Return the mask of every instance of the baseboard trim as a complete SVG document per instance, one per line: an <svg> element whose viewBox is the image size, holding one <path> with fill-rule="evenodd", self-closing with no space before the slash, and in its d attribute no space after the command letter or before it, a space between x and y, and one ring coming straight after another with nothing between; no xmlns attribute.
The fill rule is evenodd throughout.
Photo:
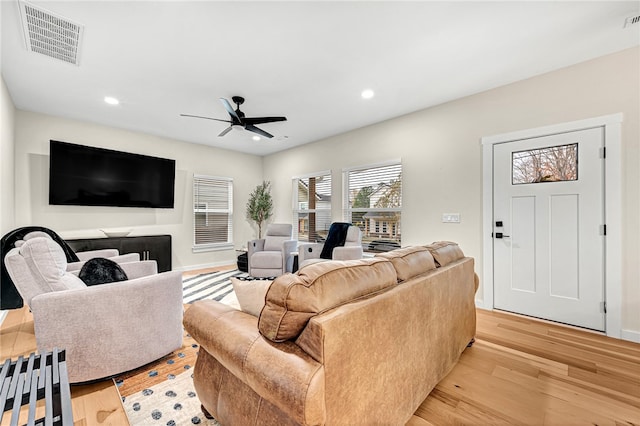
<svg viewBox="0 0 640 426"><path fill-rule="evenodd" d="M630 330L626 330L625 329L621 330L621 339L637 343L640 343L640 332Z"/></svg>
<svg viewBox="0 0 640 426"><path fill-rule="evenodd" d="M485 306L484 301L477 299L475 299L475 302L476 308L486 310L492 311L493 309L493 307L491 307Z"/></svg>
<svg viewBox="0 0 640 426"><path fill-rule="evenodd" d="M216 262L197 265L190 265L185 267L171 268L175 271L186 272L194 270L212 268L220 267L224 266L228 266L234 263L236 260L228 260L226 261Z"/></svg>
<svg viewBox="0 0 640 426"><path fill-rule="evenodd" d="M0 325L2 324L7 315L8 311L7 310L3 310L1 311L0 312Z"/></svg>

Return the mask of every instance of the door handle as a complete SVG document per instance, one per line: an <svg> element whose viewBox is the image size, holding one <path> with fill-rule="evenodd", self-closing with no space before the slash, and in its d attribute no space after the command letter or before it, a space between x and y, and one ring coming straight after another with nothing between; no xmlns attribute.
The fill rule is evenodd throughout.
<svg viewBox="0 0 640 426"><path fill-rule="evenodd" d="M504 234L500 232L496 232L495 234L495 238L498 239L506 238L510 238L510 236L508 235L504 235Z"/></svg>

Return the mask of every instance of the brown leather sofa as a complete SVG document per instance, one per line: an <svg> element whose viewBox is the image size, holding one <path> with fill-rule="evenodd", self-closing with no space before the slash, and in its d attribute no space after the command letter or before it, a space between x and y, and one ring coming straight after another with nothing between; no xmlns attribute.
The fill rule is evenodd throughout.
<svg viewBox="0 0 640 426"><path fill-rule="evenodd" d="M444 242L425 247L408 247L381 254L371 259L321 262L304 267L296 274L286 274L277 278L269 289L259 318L211 300L195 302L185 313L184 324L187 330L201 345L194 371L194 385L203 407L223 425L274 425L297 424L314 425L405 424L439 381L449 373L470 341L474 338L476 323L474 297L477 285L473 258L465 257L456 244Z"/></svg>

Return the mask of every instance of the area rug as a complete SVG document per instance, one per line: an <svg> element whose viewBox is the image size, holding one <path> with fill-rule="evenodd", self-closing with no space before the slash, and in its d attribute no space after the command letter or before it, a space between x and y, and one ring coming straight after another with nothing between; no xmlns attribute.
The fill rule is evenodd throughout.
<svg viewBox="0 0 640 426"><path fill-rule="evenodd" d="M120 394L124 409L131 425L152 426L158 425L175 426L190 425L219 426L218 421L206 419L200 408L200 402L193 386L192 369L196 362L199 345L185 330L183 337L183 344L181 348L158 360L137 369L121 374L114 378L114 382ZM183 277L183 301L187 310L189 304L202 299L213 299L240 309L230 280L231 276L242 276L247 274L237 270L229 270Z"/></svg>
<svg viewBox="0 0 640 426"><path fill-rule="evenodd" d="M206 419L200 408L200 402L194 389L192 377L192 370L196 360L199 346L186 331L183 336L183 344L181 348L166 356L147 365L115 377L114 382L120 394L123 406L130 424L134 426L159 425L173 426L192 425L216 426L220 424L216 421Z"/></svg>
<svg viewBox="0 0 640 426"><path fill-rule="evenodd" d="M237 301L234 294L230 278L236 276L247 276L247 274L236 269L232 270L220 271L192 276L183 278L183 303L192 303L195 301L203 299L212 299L239 308Z"/></svg>

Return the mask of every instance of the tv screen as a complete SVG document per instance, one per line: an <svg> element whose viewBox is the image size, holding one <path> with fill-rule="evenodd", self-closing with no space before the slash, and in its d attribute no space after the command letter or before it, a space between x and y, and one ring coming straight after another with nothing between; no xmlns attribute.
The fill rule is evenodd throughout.
<svg viewBox="0 0 640 426"><path fill-rule="evenodd" d="M174 208L175 160L154 157L51 140L50 145L49 204L56 205L107 206L128 207Z"/></svg>

